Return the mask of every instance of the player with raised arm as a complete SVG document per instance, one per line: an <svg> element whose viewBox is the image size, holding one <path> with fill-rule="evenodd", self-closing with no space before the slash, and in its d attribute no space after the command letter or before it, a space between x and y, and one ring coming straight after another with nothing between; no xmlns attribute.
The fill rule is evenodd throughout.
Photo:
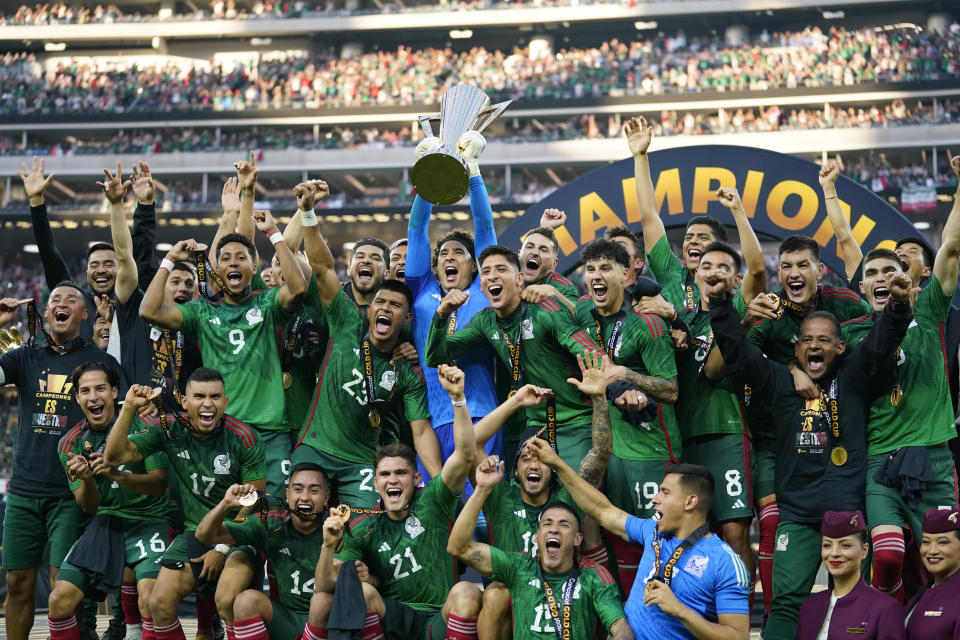
<svg viewBox="0 0 960 640"><path fill-rule="evenodd" d="M85 512L97 515L71 550L57 575L57 581L49 597L48 624L51 640L67 640L80 637L74 611L84 598L120 588L123 572L132 570L135 577L134 594L142 618L150 620L149 599L160 567L158 563L168 543L168 525L173 507L167 496L167 457L160 452L152 454L141 461L117 467L106 466L103 456L107 435L115 420L120 378L118 371L111 365L92 361L80 365L71 375L71 383L84 416L60 441L58 453L75 499ZM128 620L128 634L140 630Z"/></svg>
<svg viewBox="0 0 960 640"><path fill-rule="evenodd" d="M303 633L303 640L325 639L338 571L334 563L335 550L342 539L343 547L335 556L343 562L360 560L368 567L372 584L362 584L367 613L363 636L431 640L475 640L477 636L476 618L481 606L481 592L471 582L458 582L456 562L446 552L447 539L476 449L476 439L464 391L464 373L454 366L441 365L437 372L454 408L454 435L456 446L439 473L421 489L417 489L420 480L413 451L403 444L386 445L379 449L376 462L376 487L381 499L379 510L353 518L345 534L341 511L335 507L324 525L324 543L316 569L316 592L312 599L308 621Z"/></svg>
<svg viewBox="0 0 960 640"><path fill-rule="evenodd" d="M13 640L26 640L34 621L34 591L38 568L44 557L44 547L49 541L51 586L64 557L88 520L72 495L57 455L59 441L69 429L85 417L75 400L70 376L75 368L87 361L103 362L118 368L117 360L80 336L81 327L88 314L84 292L74 283L62 283L51 291L41 322L40 330L49 336L46 341L36 340L0 355L0 385L15 384L18 397L18 428L14 442L12 475L7 491L2 544L4 550L2 565L6 571L7 597L5 622L7 637ZM18 299L0 299L0 327L9 324L19 305Z"/></svg>
<svg viewBox="0 0 960 640"><path fill-rule="evenodd" d="M644 578L630 593L625 607L626 619L636 638L653 640L665 637L720 640L746 640L749 636L749 610L746 591L750 580L740 558L726 543L710 533L707 516L715 484L709 470L697 465L679 464L668 467L654 501L655 510L659 518L642 519L618 509L599 491L584 481L543 440L534 440L527 446L542 462L554 467L559 478L578 505L608 531L632 543L644 546L638 574Z"/></svg>
<svg viewBox="0 0 960 640"><path fill-rule="evenodd" d="M472 294L455 289L448 292L433 316L427 347L427 362L433 364L448 362L488 343L509 373L512 391L528 383L553 390L556 398L548 398L545 409L532 406L526 410L527 426L544 425L556 431L557 445L562 456L577 465L590 448L590 406L566 379L579 373L575 358L590 351L599 352L591 337L573 323L567 310L552 298L545 298L535 305L522 300L523 276L516 253L506 247L495 245L482 252L479 259L481 285L490 305L474 315L466 326L452 333L447 330L449 316L469 300Z"/></svg>
<svg viewBox="0 0 960 640"><path fill-rule="evenodd" d="M473 540L472 535L479 513L496 488L503 485L503 462L493 455L482 461L475 472L476 488L458 517L450 534L447 551L465 562L476 571L505 585L512 599L513 638L519 640L542 638L592 638L599 626L616 640L631 640L634 636L626 620L616 584L612 576L603 566L577 556L577 548L582 544L581 515L567 503L554 498L544 505L538 516L533 551L526 553L521 551L511 552ZM601 392L598 405L605 405L605 399Z"/></svg>
<svg viewBox="0 0 960 640"><path fill-rule="evenodd" d="M397 440L392 433L384 437L382 422L402 412L409 422L417 452L429 470L437 474L441 468L439 447L430 420L423 377L411 362L392 358L403 328L411 319L412 294L405 284L389 279L382 283L365 315L341 290L334 268L333 258L319 230L315 213L301 211L306 253L316 279L317 294L331 336L317 385L292 458L293 464L310 460L324 468L339 497L354 506L370 507L377 499L373 481L376 452L382 440Z"/></svg>
<svg viewBox="0 0 960 640"><path fill-rule="evenodd" d="M455 331L468 323L475 313L487 305L481 289L476 258L478 254L497 241L489 198L480 172L478 160L486 145L481 133L464 135L466 146L460 153L468 163L470 207L473 219L473 233L460 229L454 229L441 235L432 246L429 231L432 204L416 195L409 218L404 280L414 295L412 330L414 343L426 383L428 405L441 450L441 457L444 461L454 448L452 435L453 413L446 393L439 382L435 368L427 363L426 352L430 320L447 292L453 290L468 292L473 296L448 319L447 331ZM463 355L456 363L465 373L467 381L466 396L475 419L481 418L497 406L492 352L486 347ZM498 433L486 445L486 450L496 454L502 451L502 435ZM424 478L432 475L420 459L419 469ZM422 141L417 150L417 158L427 151Z"/></svg>
<svg viewBox="0 0 960 640"><path fill-rule="evenodd" d="M171 331L182 330L199 340L205 366L225 372L226 395L233 399L232 411L236 418L256 429L266 456L268 487L271 493L279 493L285 485L284 466L289 463L291 450L288 424L284 411L282 373L276 338L284 324L299 307L307 286L304 277L269 212L258 211L255 220L257 228L269 238L283 267L285 281L284 286L264 291L251 291L250 284L256 268L254 243L240 234L225 235L214 249L217 257L216 273L225 287L223 301L215 303L203 298L183 304L167 304L164 299L166 284L175 263L187 260L205 247L192 240L180 241L171 248L145 294L140 309L141 316L148 322ZM252 203L258 173L251 154L251 161L237 163L237 174L243 198Z"/></svg>
<svg viewBox="0 0 960 640"><path fill-rule="evenodd" d="M199 595L211 594L230 548L225 545L210 546L196 541L195 529L205 514L217 505L219 497L233 484L250 484L263 491L266 486L263 448L255 430L226 413L228 402L223 377L216 370L200 367L188 378L182 401L184 411L169 415L165 412L145 425L135 418L135 412L150 402L153 392L148 386L132 385L119 415L109 434L104 454L104 463L112 467L136 462L156 452L164 452L180 486L186 531L173 540L163 555L161 567L150 601L151 621L144 619L144 625L152 624L157 640L184 640L184 634L175 610L180 601L196 588ZM136 421L138 430L131 434L131 425Z"/></svg>
<svg viewBox="0 0 960 640"><path fill-rule="evenodd" d="M836 184L842 168L838 162L829 162L821 167L818 177L824 199L824 203L827 215L837 240L838 251L844 264L845 270L844 277L853 289L856 275L860 268L863 255L859 244L853 234L848 217L844 213L837 194Z"/></svg>

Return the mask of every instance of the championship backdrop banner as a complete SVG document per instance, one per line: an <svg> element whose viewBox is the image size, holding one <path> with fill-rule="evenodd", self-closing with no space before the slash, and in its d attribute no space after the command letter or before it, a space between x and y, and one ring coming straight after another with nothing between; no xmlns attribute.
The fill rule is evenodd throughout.
<svg viewBox="0 0 960 640"><path fill-rule="evenodd" d="M719 187L737 187L745 210L755 231L779 239L795 234L811 236L822 246L822 261L837 273L844 273L832 227L828 220L818 180L819 165L793 156L750 147L707 145L662 150L649 153L656 205L666 228L684 227L692 216L708 215L733 228L734 223L729 211L715 199ZM524 234L537 226L544 209L557 208L567 212L567 222L557 233L560 250L558 272L568 273L578 265L582 247L603 233L605 227L625 224L638 233L642 232L635 188L633 157L594 170L572 181L531 207L500 234L499 241L505 246L520 247ZM838 198L864 254L877 247L894 249L897 238L920 234L899 211L865 187L842 175L837 180Z"/></svg>

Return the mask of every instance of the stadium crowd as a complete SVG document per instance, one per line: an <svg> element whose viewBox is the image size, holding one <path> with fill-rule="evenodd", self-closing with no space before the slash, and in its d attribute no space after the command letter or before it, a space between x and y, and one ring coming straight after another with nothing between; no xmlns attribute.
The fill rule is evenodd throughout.
<svg viewBox="0 0 960 640"><path fill-rule="evenodd" d="M761 34L745 45L728 46L717 36L688 38L682 34L628 42L612 40L595 47L563 49L541 56L529 47L506 51L475 47L459 52L449 48L415 50L407 47L344 58L333 56L299 57L279 56L261 60L254 68L238 65L189 64L177 61L141 65L134 59L58 59L46 67L31 54L6 54L0 76L0 114L126 112L342 107L436 103L444 90L457 80L485 87L492 98L561 100L686 92L756 90L884 82L910 82L956 78L960 69L957 34L942 35L911 29L831 29L825 32L814 26L796 33Z"/></svg>
<svg viewBox="0 0 960 640"><path fill-rule="evenodd" d="M88 249L85 273L67 267L50 226L44 194L53 177L37 157L21 174L49 296L28 344L16 347L1 333L0 383L16 386L19 417L3 530L3 566L7 571L6 637L25 640L34 620L34 582L48 541L53 584L46 615L51 640L91 638L88 599L117 592L116 639L185 639L177 604L196 591L201 629L212 634L215 607L229 639L416 638L748 638L757 575L762 585L765 639L840 637L852 629L865 638L948 640L960 634L960 516L953 454L960 312L951 306L960 267L960 188L935 253L917 236L863 255L839 202L837 163L824 164L817 176L850 288L825 284L818 242L795 234L778 245L776 283L736 188L720 188L714 196L735 220L737 249L726 226L711 216L692 217L676 256L658 214L648 155L654 128L637 117L622 127L633 159L642 235L611 226L582 250L584 294L555 270L565 212L549 208L517 247L499 245L479 161L487 142L473 131L461 138L474 228L449 230L431 243L431 203L415 196L405 239L357 238L343 283L315 209L331 192L322 179L291 185L297 213L282 231L269 212L253 210L260 169L252 152L222 189L223 219L214 240L183 238L156 260L156 189L147 163L107 170L97 183L110 205L111 235ZM30 286L0 300L0 327L26 306L30 316L41 313ZM809 595L821 563L833 579L829 590ZM253 237L267 237L275 254L258 256ZM485 577L484 586L461 578L463 564ZM123 207L130 195L138 201L131 228ZM755 556L748 532L757 518L760 550ZM270 595L259 588L265 561ZM960 178L960 157L951 157L951 171Z"/></svg>

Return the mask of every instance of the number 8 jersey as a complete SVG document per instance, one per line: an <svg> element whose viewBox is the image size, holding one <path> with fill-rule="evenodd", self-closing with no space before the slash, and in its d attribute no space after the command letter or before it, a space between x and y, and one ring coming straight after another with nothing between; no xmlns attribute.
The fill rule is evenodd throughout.
<svg viewBox="0 0 960 640"><path fill-rule="evenodd" d="M385 513L361 516L353 520L350 534L344 534L344 548L336 557L342 561L361 560L367 565L371 573L380 578L380 594L420 611L435 611L442 608L450 590L457 581L456 560L446 552L449 531L455 518L458 499L438 475L415 495L408 517L402 520L393 520Z"/></svg>

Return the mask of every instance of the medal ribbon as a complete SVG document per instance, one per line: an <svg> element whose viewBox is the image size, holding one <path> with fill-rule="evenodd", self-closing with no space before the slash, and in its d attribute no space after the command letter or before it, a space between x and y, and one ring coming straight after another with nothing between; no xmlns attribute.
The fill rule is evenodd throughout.
<svg viewBox="0 0 960 640"><path fill-rule="evenodd" d="M833 441L834 446L840 446L840 434L838 413L837 392L837 381L835 377L831 382L830 387L829 396L825 393L821 391L821 402L825 408L823 415L828 421Z"/></svg>
<svg viewBox="0 0 960 640"><path fill-rule="evenodd" d="M686 306L691 308L695 308L694 290L695 292L694 286L690 284L685 284L685 296Z"/></svg>
<svg viewBox="0 0 960 640"><path fill-rule="evenodd" d="M171 331L167 329L163 329L163 336L167 358L172 371L173 389L174 396L179 402L180 398L179 380L182 368L183 348L183 335L181 331L177 330L175 341L172 338ZM173 348L173 352L171 354L171 348Z"/></svg>
<svg viewBox="0 0 960 640"><path fill-rule="evenodd" d="M450 336L454 334L456 330L457 320L457 308L451 312L449 317L446 336ZM457 366L457 361L454 359L450 364L453 366Z"/></svg>
<svg viewBox="0 0 960 640"><path fill-rule="evenodd" d="M598 314L594 308L593 313L595 322L597 343L602 346L605 345L605 350L607 354L612 360L614 356L614 351L621 331L623 326L623 319L617 319L613 327L609 340L604 341L602 335L602 329Z"/></svg>
<svg viewBox="0 0 960 640"><path fill-rule="evenodd" d="M668 586L671 584L674 568L677 563L684 552L692 547L709 532L709 525L705 523L699 527L675 549L670 558L664 566L662 576L660 573L660 548L659 529L656 530L653 545L655 553L655 560L652 579L661 581Z"/></svg>
<svg viewBox="0 0 960 640"><path fill-rule="evenodd" d="M391 359L391 363L394 373L394 384L386 400L377 400L376 389L373 372L372 359L372 347L368 338L364 338L362 348L364 363L364 373L366 386L368 406L372 408L374 404L383 403L390 403L394 396L399 381L396 378L396 368Z"/></svg>
<svg viewBox="0 0 960 640"><path fill-rule="evenodd" d="M59 353L64 353L67 347L57 345L45 327L39 315L34 301L30 301L27 305L28 325L31 337L30 342L31 346L35 341L38 328L47 341L48 346Z"/></svg>
<svg viewBox="0 0 960 640"><path fill-rule="evenodd" d="M571 640L572 614L572 600L575 590L579 572L575 564L572 569L573 575L565 581L562 590L562 612L558 604L553 589L545 578L541 569L541 580L551 617L553 621L555 633L558 640Z"/></svg>
<svg viewBox="0 0 960 640"><path fill-rule="evenodd" d="M303 317L303 313L299 313L296 317L285 342L281 362L281 368L283 373L290 373L290 368L292 361L295 345L299 337L299 332Z"/></svg>
<svg viewBox="0 0 960 640"><path fill-rule="evenodd" d="M517 342L515 343L511 340L505 328L501 328L505 343L507 344L511 367L511 377L512 379L510 396L517 391L521 386L520 382L523 374L520 358L520 345L522 337L523 325L526 318L526 307L524 302L520 302L523 310L521 315L518 332Z"/></svg>
<svg viewBox="0 0 960 640"><path fill-rule="evenodd" d="M780 299L781 304L786 308L803 317L813 311L817 306L816 298L813 304L809 305L802 305L793 301L788 298L784 290L780 290L777 294ZM819 297L819 289L818 287L817 296L817 300Z"/></svg>

